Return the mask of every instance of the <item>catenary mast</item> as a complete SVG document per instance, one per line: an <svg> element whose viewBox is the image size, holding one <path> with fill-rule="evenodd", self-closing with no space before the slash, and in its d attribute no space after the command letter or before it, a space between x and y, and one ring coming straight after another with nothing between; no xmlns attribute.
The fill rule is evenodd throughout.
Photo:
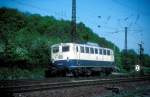
<svg viewBox="0 0 150 97"><path fill-rule="evenodd" d="M72 15L71 28L71 41L74 42L76 41L76 0L72 0Z"/></svg>

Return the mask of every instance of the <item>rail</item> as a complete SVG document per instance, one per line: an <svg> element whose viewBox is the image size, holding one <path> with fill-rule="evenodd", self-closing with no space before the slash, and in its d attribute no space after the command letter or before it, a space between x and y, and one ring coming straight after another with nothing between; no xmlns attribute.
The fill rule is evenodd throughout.
<svg viewBox="0 0 150 97"><path fill-rule="evenodd" d="M22 81L20 82L22 83L17 83L21 81L6 81L7 82L3 81L0 81L0 90L1 92L14 93L19 93L32 91L36 91L47 90L54 89L67 88L74 87L85 86L96 85L113 84L121 83L126 82L133 82L150 80L150 76L144 76L142 77L133 77L121 78L117 78L109 79L111 78L107 79L109 78L103 79L95 79L91 80L93 79L81 80L72 80L64 82L49 82L48 80L44 81L45 80L31 81Z"/></svg>

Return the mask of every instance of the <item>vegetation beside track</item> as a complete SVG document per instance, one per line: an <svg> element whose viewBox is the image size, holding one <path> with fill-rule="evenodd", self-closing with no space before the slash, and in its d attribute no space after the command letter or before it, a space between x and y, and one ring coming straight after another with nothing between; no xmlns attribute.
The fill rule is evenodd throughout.
<svg viewBox="0 0 150 97"><path fill-rule="evenodd" d="M45 69L43 68L44 69L39 68L31 69L32 70L27 69L13 68L0 68L0 80L11 80L26 79L43 79L45 74L44 75Z"/></svg>

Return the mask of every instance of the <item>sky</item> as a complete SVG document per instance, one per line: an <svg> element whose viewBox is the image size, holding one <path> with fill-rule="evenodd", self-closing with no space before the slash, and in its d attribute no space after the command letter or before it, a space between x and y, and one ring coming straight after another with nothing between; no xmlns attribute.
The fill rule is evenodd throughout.
<svg viewBox="0 0 150 97"><path fill-rule="evenodd" d="M125 38L124 31L125 27L127 27L128 35L128 49L134 49L137 53L139 48L138 45L142 41L145 53L150 54L150 45L149 41L150 37L150 26L149 28L150 22L150 0L76 0L77 6L77 15L76 13L77 19L77 23L82 22L87 26L92 29L94 33L95 33L101 37L103 37L112 42L116 45L122 50L124 47L124 36ZM35 14L39 14L43 16L53 16L57 19L71 20L72 0L0 0L0 7L4 7L15 8L23 12L27 12Z"/></svg>

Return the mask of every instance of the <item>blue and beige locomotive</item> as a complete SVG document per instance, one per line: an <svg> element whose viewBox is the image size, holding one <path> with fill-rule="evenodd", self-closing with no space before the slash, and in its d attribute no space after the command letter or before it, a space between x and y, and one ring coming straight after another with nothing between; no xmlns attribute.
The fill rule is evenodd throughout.
<svg viewBox="0 0 150 97"><path fill-rule="evenodd" d="M76 43L61 43L59 44L55 44L51 46L51 67L49 71L51 71L51 74L60 75L72 74L73 76L86 75L93 75L98 74L101 72L108 74L110 74L113 70L115 66L114 65L114 54L113 50L109 49L110 48L105 48L101 47L97 44L93 43L80 44Z"/></svg>

